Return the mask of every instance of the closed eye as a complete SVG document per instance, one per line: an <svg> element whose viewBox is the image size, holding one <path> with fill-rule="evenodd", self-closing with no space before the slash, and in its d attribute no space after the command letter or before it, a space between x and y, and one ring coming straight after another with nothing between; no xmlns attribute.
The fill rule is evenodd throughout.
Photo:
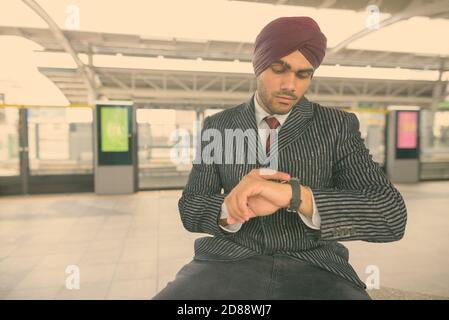
<svg viewBox="0 0 449 320"><path fill-rule="evenodd" d="M291 69L291 66L287 63L281 60L273 62L270 66L271 70L276 74L283 74L288 71L293 72ZM309 69L305 69L299 70L295 72L295 75L298 79L307 79L312 77L314 70L313 68Z"/></svg>
<svg viewBox="0 0 449 320"><path fill-rule="evenodd" d="M311 77L313 73L312 71L300 71L296 73L297 78L302 79L306 79Z"/></svg>

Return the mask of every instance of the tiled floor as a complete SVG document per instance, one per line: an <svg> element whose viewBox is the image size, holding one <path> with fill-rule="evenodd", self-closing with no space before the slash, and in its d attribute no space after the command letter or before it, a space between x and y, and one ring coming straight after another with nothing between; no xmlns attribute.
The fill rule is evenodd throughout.
<svg viewBox="0 0 449 320"><path fill-rule="evenodd" d="M160 192L144 192L128 196L97 196L93 194L61 195L0 198L0 298L27 298L60 299L82 298L115 299L149 299L171 279L179 267L190 260L192 255L195 236L184 231L178 220L177 201L181 191L162 191ZM79 267L80 275L80 290L68 290L65 286L66 279L73 273L65 273L68 265L75 265Z"/></svg>
<svg viewBox="0 0 449 320"><path fill-rule="evenodd" d="M92 194L81 194L15 197L0 197L0 299L148 299L158 292L193 255L193 240L201 235L191 234L184 230L179 219L177 204L181 191L153 191L124 196L99 196ZM367 266L372 265L379 267L381 286L439 296L449 297L449 196L449 182L429 182L412 185L399 185L408 206L408 222L406 236L399 242L384 244L357 242L345 243L350 249L351 262L362 279L368 279ZM70 285L76 272L65 269L72 265L79 267L80 289L66 289L66 282Z"/></svg>

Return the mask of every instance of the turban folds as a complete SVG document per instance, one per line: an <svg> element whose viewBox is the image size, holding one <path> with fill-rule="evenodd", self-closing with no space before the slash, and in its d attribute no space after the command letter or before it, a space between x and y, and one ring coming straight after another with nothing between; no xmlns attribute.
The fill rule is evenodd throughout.
<svg viewBox="0 0 449 320"><path fill-rule="evenodd" d="M320 65L325 55L327 40L325 36L321 31L317 23L311 17L282 17L272 21L264 27L256 38L253 59L252 61L255 74L258 76L275 61L297 50L299 50L315 69Z"/></svg>

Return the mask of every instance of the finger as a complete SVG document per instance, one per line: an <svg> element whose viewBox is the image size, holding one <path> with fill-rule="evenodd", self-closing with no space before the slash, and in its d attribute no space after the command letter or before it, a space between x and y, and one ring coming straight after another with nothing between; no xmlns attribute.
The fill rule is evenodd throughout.
<svg viewBox="0 0 449 320"><path fill-rule="evenodd" d="M238 216L233 215L229 214L227 220L228 224L243 223L246 221L242 218L241 218Z"/></svg>
<svg viewBox="0 0 449 320"><path fill-rule="evenodd" d="M237 221L237 219L236 221L233 217L229 216L228 215L227 222L227 223L232 225L233 224L239 223Z"/></svg>
<svg viewBox="0 0 449 320"><path fill-rule="evenodd" d="M249 218L250 214L247 202L248 198L245 192L242 192L238 197L238 204L240 212L240 216L246 221L249 219L245 218L248 216Z"/></svg>
<svg viewBox="0 0 449 320"><path fill-rule="evenodd" d="M269 168L259 168L258 170L257 168L253 174L257 176L271 177L271 176L280 174L286 176L290 176L289 174L285 172L279 171Z"/></svg>
<svg viewBox="0 0 449 320"><path fill-rule="evenodd" d="M229 211L230 216L237 222L240 223L244 223L245 221L243 218L243 211L242 213L238 202L238 198L237 194L236 194L231 197L230 202L231 208L232 208L230 213Z"/></svg>
<svg viewBox="0 0 449 320"><path fill-rule="evenodd" d="M227 221L230 225L231 224L237 223L237 221L234 217L235 213L235 210L236 212L233 202L234 195L229 195L225 200L226 207L228 215Z"/></svg>
<svg viewBox="0 0 449 320"><path fill-rule="evenodd" d="M250 196L249 190L246 190L239 194L239 204L242 209L243 214L242 218L246 221L248 221L252 218L256 217L257 216L255 212L251 209L250 204L252 200Z"/></svg>
<svg viewBox="0 0 449 320"><path fill-rule="evenodd" d="M260 174L259 176L265 179L270 180L290 180L291 178L289 174L284 172L279 171L275 171L270 169L268 169L272 171L266 171L266 169L261 169Z"/></svg>
<svg viewBox="0 0 449 320"><path fill-rule="evenodd" d="M245 215L245 220L248 221L252 218L256 217L256 215L252 209L248 207L248 213L249 214Z"/></svg>

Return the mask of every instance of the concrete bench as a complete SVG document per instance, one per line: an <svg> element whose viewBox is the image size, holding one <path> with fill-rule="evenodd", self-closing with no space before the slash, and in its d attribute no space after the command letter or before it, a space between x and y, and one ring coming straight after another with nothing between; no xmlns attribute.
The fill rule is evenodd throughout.
<svg viewBox="0 0 449 320"><path fill-rule="evenodd" d="M374 300L449 300L449 297L446 297L421 293L415 292L405 291L397 289L385 287L381 287L380 289L373 289L367 291L370 296Z"/></svg>

